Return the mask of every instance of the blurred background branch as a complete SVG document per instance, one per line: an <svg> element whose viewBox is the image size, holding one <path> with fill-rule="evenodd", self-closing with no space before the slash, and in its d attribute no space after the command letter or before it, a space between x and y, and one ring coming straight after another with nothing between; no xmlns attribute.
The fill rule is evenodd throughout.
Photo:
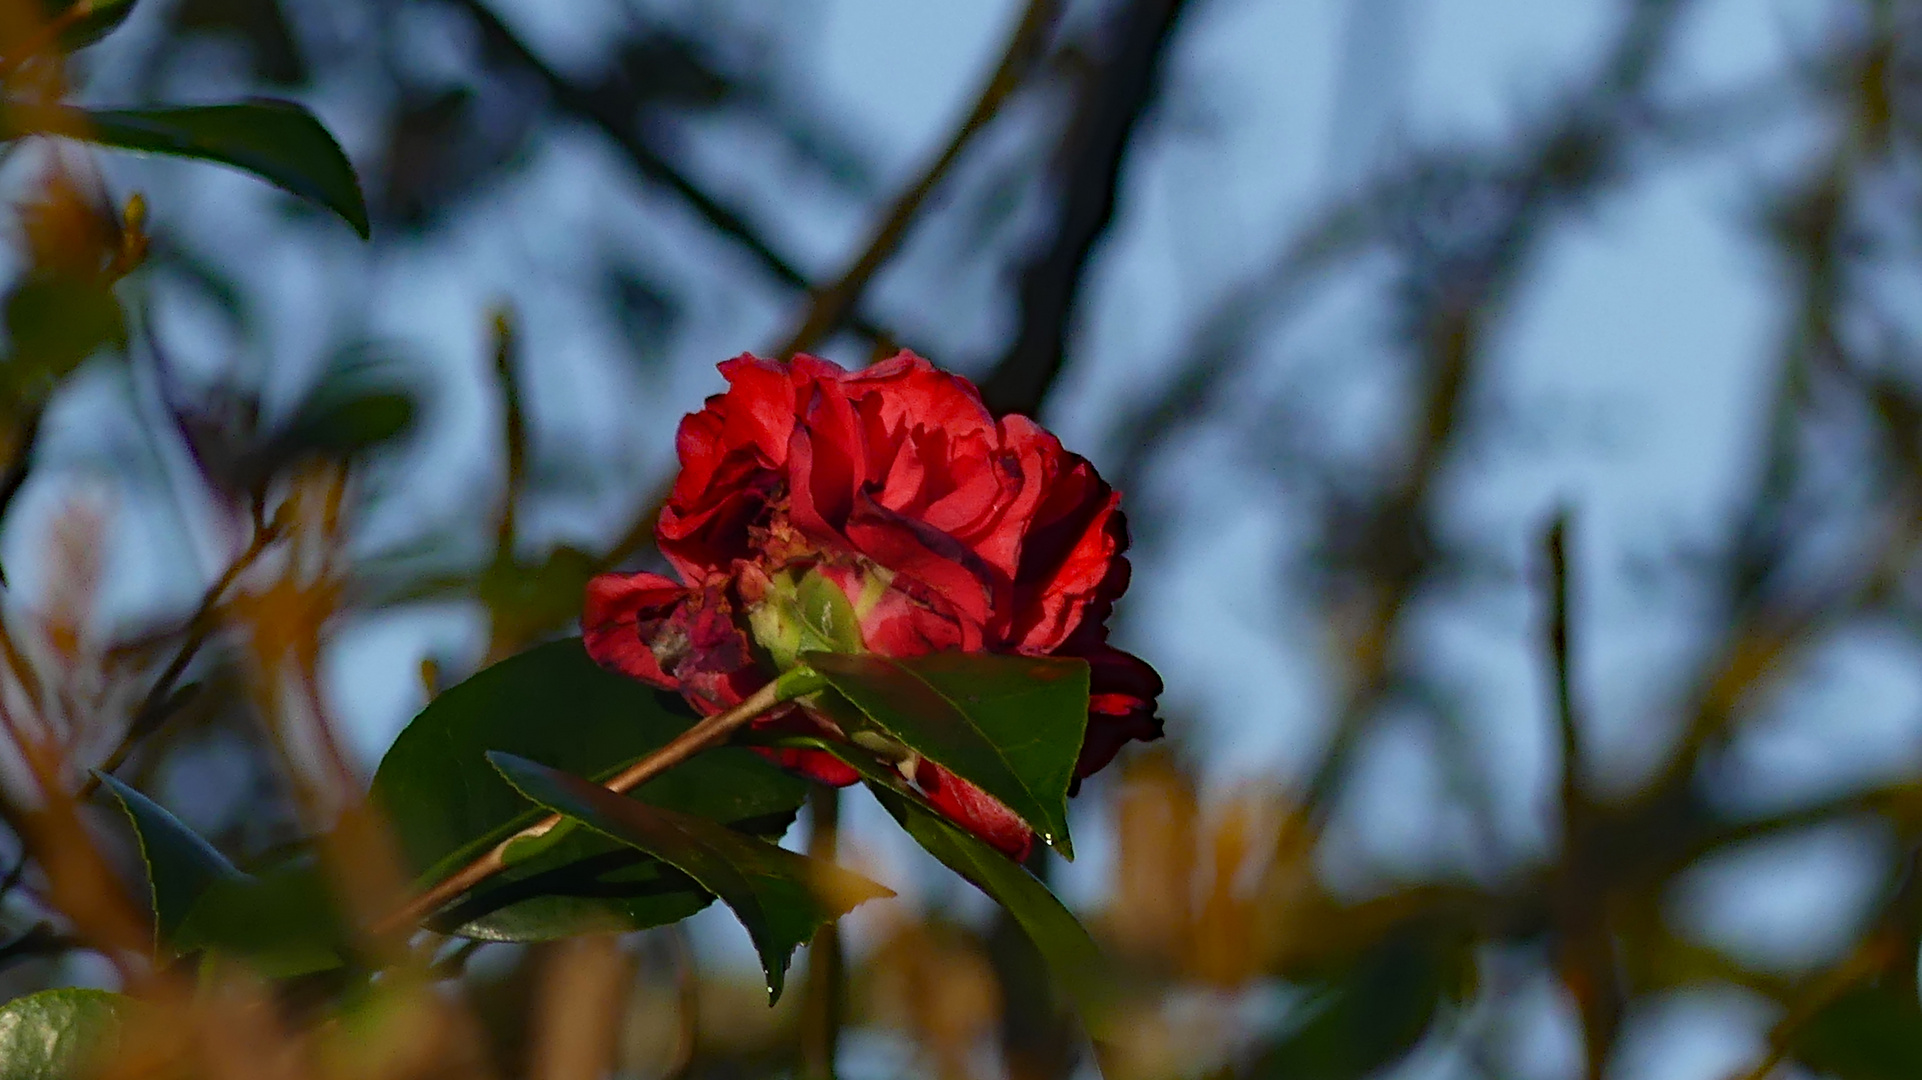
<svg viewBox="0 0 1922 1080"><path fill-rule="evenodd" d="M9 99L128 105L260 95L303 100L340 134L368 193L373 241L257 180L32 138L9 141L0 479L6 876L0 879L0 979L9 991L165 975L136 970L135 866L89 768L147 791L249 873L284 869L423 700L485 664L574 631L583 583L600 568L649 566L677 418L719 388L715 362L774 342L857 366L906 344L976 378L995 411L1043 416L1125 493L1137 578L1116 633L1168 678L1169 744L1132 754L1076 800L1083 861L1032 866L1098 927L1139 1007L1113 1065L1128 1076L1609 1078L1812 1074L1874 1080L1922 1069L1914 865L1922 824L1922 631L1914 574L1921 485L1922 15L1890 1L1287 4L1109 0L952 6L471 0L143 0L101 45L59 61L60 4L0 18ZM1085 1044L1019 928L899 849L866 800L817 798L813 838L906 896L816 939L807 989L771 1012L752 966L704 921L560 947L428 943L437 1005L397 989L389 1075L435 1075L430 1065L537 1076L1070 1076ZM173 1014L181 1031L243 1026L239 1007Z"/></svg>

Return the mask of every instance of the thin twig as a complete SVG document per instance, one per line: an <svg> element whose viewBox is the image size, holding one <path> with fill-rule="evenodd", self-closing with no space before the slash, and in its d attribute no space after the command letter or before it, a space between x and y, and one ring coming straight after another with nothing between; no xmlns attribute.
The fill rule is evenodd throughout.
<svg viewBox="0 0 1922 1080"><path fill-rule="evenodd" d="M981 385L982 398L995 413L1036 413L1063 368L1071 319L1096 245L1112 223L1124 167L1135 132L1157 96L1162 71L1188 0L1133 0L1115 14L1107 57L1085 76L1060 144L1059 174L1052 178L1058 201L1055 232L1043 249L1020 272L1018 330L1016 338Z"/></svg>
<svg viewBox="0 0 1922 1080"><path fill-rule="evenodd" d="M494 369L502 406L502 434L505 453L505 484L497 527L496 560L511 560L517 537L518 503L524 488L527 470L527 428L520 387L518 337L510 312L503 306L493 316Z"/></svg>
<svg viewBox="0 0 1922 1080"><path fill-rule="evenodd" d="M1570 652L1570 587L1567 514L1560 514L1550 527L1545 545L1550 569L1550 612L1548 632L1556 696L1556 717L1562 755L1560 802L1565 830L1574 831L1584 816L1579 764L1580 747Z"/></svg>
<svg viewBox="0 0 1922 1080"><path fill-rule="evenodd" d="M5 518L15 499L28 477L31 466L31 461L45 414L46 402L40 399L29 406L19 425L20 430L13 453L13 458L0 480L0 525L4 525ZM0 568L0 587L6 584L4 568Z"/></svg>
<svg viewBox="0 0 1922 1080"><path fill-rule="evenodd" d="M216 628L218 609L226 594L240 577L277 538L277 530L270 524L255 530L251 541L208 589L186 625L186 637L166 667L152 685L135 712L121 741L102 763L82 784L78 797L85 799L98 789L100 782L97 773L112 773L129 757L140 741L156 730L173 712L168 706L178 682Z"/></svg>
<svg viewBox="0 0 1922 1080"><path fill-rule="evenodd" d="M1884 971L1905 954L1892 940L1892 935L1884 933L1870 938L1841 964L1814 980L1803 997L1792 1005L1788 1012L1769 1032L1767 1051L1751 1067L1731 1076L1730 1080L1765 1080L1788 1059L1793 1050L1796 1037L1826 1008L1851 990Z"/></svg>
<svg viewBox="0 0 1922 1080"><path fill-rule="evenodd" d="M1623 997L1616 972L1613 939L1608 920L1606 892L1597 886L1604 875L1593 867L1589 850L1592 839L1592 815L1581 786L1580 730L1571 657L1571 584L1568 516L1561 513L1551 525L1545 543L1551 579L1548 632L1555 696L1555 713L1562 754L1560 809L1564 833L1561 859L1557 868L1559 952L1565 982L1577 1005L1583 1034L1586 1077L1601 1080L1620 1021Z"/></svg>
<svg viewBox="0 0 1922 1080"><path fill-rule="evenodd" d="M1462 420L1466 393L1480 366L1483 343L1526 264L1570 206L1599 189L1610 174L1604 168L1570 169L1563 160L1571 145L1584 143L1595 162L1610 162L1625 153L1634 131L1626 122L1596 127L1588 110L1569 110L1526 154L1487 173L1481 182L1511 194L1507 208L1486 230L1457 250L1440 253L1427 271L1428 283L1414 313L1428 378L1424 414L1414 454L1404 478L1370 516L1361 548L1377 565L1361 641L1369 642L1352 692L1344 700L1326 750L1310 778L1304 800L1316 818L1324 818L1364 732L1399 679L1389 641L1435 560L1426 503ZM1662 0L1637 9L1594 89L1595 98L1623 109L1642 95L1649 59L1676 33L1673 5ZM1315 254L1312 247L1298 255L1292 249L1280 265L1284 281L1294 280L1296 258ZM1231 366L1223 362L1201 376L1216 384ZM1330 244L1339 234L1310 236L1316 245ZM1418 197L1419 185L1402 196ZM1258 306L1234 313L1254 315ZM1209 335L1224 332L1211 324ZM1139 425L1130 438L1141 439Z"/></svg>
<svg viewBox="0 0 1922 1080"><path fill-rule="evenodd" d="M545 85L554 104L563 111L591 123L610 139L641 175L672 190L710 226L739 245L776 279L793 289L810 289L808 279L792 262L778 252L740 215L716 201L639 136L635 123L638 104L626 95L613 95L577 85L550 66L510 29L483 0L451 0L474 20L487 46L517 62ZM869 339L895 339L895 335L857 314L848 323Z"/></svg>
<svg viewBox="0 0 1922 1080"><path fill-rule="evenodd" d="M807 350L832 334L856 307L868 283L897 250L930 194L936 189L972 138L990 123L1007 100L1024 83L1042 53L1063 6L1061 0L1030 0L992 75L980 91L974 105L940 152L913 184L903 191L874 227L861 253L834 284L814 291L811 305L775 356L784 357Z"/></svg>
<svg viewBox="0 0 1922 1080"><path fill-rule="evenodd" d="M722 744L738 729L782 701L779 681L771 682L730 710L705 718L645 758L602 783L605 788L618 794L630 791L702 751ZM543 836L561 822L561 815L552 814L500 841L488 851L408 901L402 907L373 924L372 932L376 938L417 922L506 867L506 851L515 841Z"/></svg>

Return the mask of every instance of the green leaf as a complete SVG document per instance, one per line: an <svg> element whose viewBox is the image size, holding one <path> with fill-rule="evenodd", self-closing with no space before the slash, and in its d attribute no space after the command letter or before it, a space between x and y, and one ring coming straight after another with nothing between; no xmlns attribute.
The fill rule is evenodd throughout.
<svg viewBox="0 0 1922 1080"><path fill-rule="evenodd" d="M10 135L49 133L128 150L185 157L225 164L250 172L289 192L338 213L365 240L370 234L365 201L350 162L324 126L300 104L265 98L227 104L117 110L94 110L9 103L6 110Z"/></svg>
<svg viewBox="0 0 1922 1080"><path fill-rule="evenodd" d="M886 735L973 784L1008 807L1065 857L1073 859L1065 804L1088 720L1089 668L1083 660L950 652L907 658L809 652L802 659Z"/></svg>
<svg viewBox="0 0 1922 1080"><path fill-rule="evenodd" d="M413 425L416 407L412 396L396 390L371 389L367 391L314 400L291 420L285 438L294 450L335 459L351 458L405 434Z"/></svg>
<svg viewBox="0 0 1922 1080"><path fill-rule="evenodd" d="M541 646L502 661L441 694L400 733L376 772L372 795L389 817L407 861L425 884L436 881L544 814L487 764L485 753L498 749L583 776L604 778L668 742L692 724L694 717L679 698L599 668L575 637ZM583 833L514 865L446 911L434 926L488 940L541 940L600 929L637 929L678 920L709 902L709 895L689 880L595 833ZM648 803L767 835L782 833L805 798L807 785L744 747L711 749L639 788L637 796Z"/></svg>
<svg viewBox="0 0 1922 1080"><path fill-rule="evenodd" d="M402 437L413 428L419 408L404 370L408 357L382 342L358 342L336 352L307 394L285 419L275 422L270 432L240 455L229 483L237 490L254 491L269 483L272 478L309 459L350 462Z"/></svg>
<svg viewBox="0 0 1922 1080"><path fill-rule="evenodd" d="M728 905L749 933L764 966L771 1003L779 997L794 948L811 939L815 931L868 899L893 896L893 891L832 864L786 850L705 819L659 808L612 792L590 781L506 753L491 753L488 759L520 790L550 809L675 866Z"/></svg>
<svg viewBox="0 0 1922 1080"><path fill-rule="evenodd" d="M136 0L93 0L90 11L74 20L60 35L60 44L64 50L73 51L93 43L117 28L132 13ZM48 20L58 19L78 5L60 0L43 0L42 7Z"/></svg>
<svg viewBox="0 0 1922 1080"><path fill-rule="evenodd" d="M1037 879L1024 868L943 815L909 787L895 770L853 746L804 738L782 742L831 752L859 772L869 789L908 834L930 854L999 903L1017 922L1039 951L1060 987L1074 1004L1090 1036L1098 1042L1110 1039L1119 1020L1122 988L1112 964L1074 915Z"/></svg>
<svg viewBox="0 0 1922 1080"><path fill-rule="evenodd" d="M28 995L0 1004L0 1080L67 1080L88 1075L111 1057L117 1046L120 1028L134 1004L129 997L96 989L57 989Z"/></svg>
<svg viewBox="0 0 1922 1080"><path fill-rule="evenodd" d="M1320 1080L1355 1080L1374 1075L1411 1053L1429 1029L1454 977L1459 960L1431 933L1414 932L1392 937L1356 959L1350 968L1329 982L1304 1006L1305 1017L1260 1054L1252 1075L1283 1080L1312 1076Z"/></svg>
<svg viewBox="0 0 1922 1080"><path fill-rule="evenodd" d="M536 563L517 560L512 551L502 551L481 576L474 589L496 626L522 640L544 635L556 627L565 626L578 617L585 586L601 569L599 558L577 548L561 544Z"/></svg>
<svg viewBox="0 0 1922 1080"><path fill-rule="evenodd" d="M86 359L102 349L124 349L128 335L121 305L106 281L34 273L8 291L4 305L4 320L11 347L6 376L14 396L21 398L39 397Z"/></svg>
<svg viewBox="0 0 1922 1080"><path fill-rule="evenodd" d="M179 931L202 896L217 883L243 881L246 877L210 844L145 795L106 772L94 772L99 781L118 800L133 825L147 871L156 923L156 948L180 954L189 951L175 946Z"/></svg>
<svg viewBox="0 0 1922 1080"><path fill-rule="evenodd" d="M181 952L207 951L241 959L265 978L284 979L342 967L347 963L349 932L337 912L329 882L312 859L280 865L259 875L216 880L199 898L180 927L174 945Z"/></svg>
<svg viewBox="0 0 1922 1080"><path fill-rule="evenodd" d="M133 824L147 869L156 921L156 951L168 959L208 950L243 960L267 978L284 978L339 967L345 963L347 933L333 907L329 885L311 862L285 864L256 877L242 872L171 814L138 791L107 773L96 772L103 786L117 798Z"/></svg>
<svg viewBox="0 0 1922 1080"><path fill-rule="evenodd" d="M705 908L714 897L690 878L662 862L590 830L576 829L536 855L525 856L431 920L430 928L482 940L515 942L542 941L588 933L616 933L677 922Z"/></svg>
<svg viewBox="0 0 1922 1080"><path fill-rule="evenodd" d="M1922 1013L1913 992L1901 992L1890 986L1861 987L1842 995L1819 1011L1796 1036L1794 1057L1818 1071L1845 1080L1909 1080L1922 1074Z"/></svg>

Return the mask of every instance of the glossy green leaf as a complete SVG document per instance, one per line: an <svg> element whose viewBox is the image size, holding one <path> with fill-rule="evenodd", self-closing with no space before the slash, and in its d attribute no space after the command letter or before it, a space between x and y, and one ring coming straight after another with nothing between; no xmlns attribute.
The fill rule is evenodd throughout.
<svg viewBox="0 0 1922 1080"><path fill-rule="evenodd" d="M895 770L855 747L818 740L786 740L791 743L831 752L858 771L869 789L908 834L930 854L995 900L1008 912L1036 946L1061 989L1074 1004L1090 1036L1100 1042L1113 1035L1123 991L1113 965L1077 919L1044 884L1022 867L936 810L906 784Z"/></svg>
<svg viewBox="0 0 1922 1080"><path fill-rule="evenodd" d="M108 773L95 772L103 787L117 799L133 825L147 873L156 921L156 948L176 954L190 950L176 947L178 933L196 904L216 883L242 881L246 877L210 844L149 798Z"/></svg>
<svg viewBox="0 0 1922 1080"><path fill-rule="evenodd" d="M550 809L674 866L726 903L747 930L762 961L771 1000L778 999L794 949L812 938L816 930L866 900L894 895L891 890L827 862L795 853L702 818L656 807L609 791L589 781L510 754L494 753L488 758L517 788Z"/></svg>
<svg viewBox="0 0 1922 1080"><path fill-rule="evenodd" d="M38 106L10 103L5 111L10 134L55 134L127 150L191 158L229 165L252 173L289 192L338 213L363 239L369 236L368 215L361 189L348 159L323 125L304 106L272 99L253 99L238 103L120 110L83 110L65 106Z"/></svg>
<svg viewBox="0 0 1922 1080"><path fill-rule="evenodd" d="M122 1024L134 1004L131 998L98 989L57 989L22 996L0 1005L0 1080L72 1080L86 1076L114 1053Z"/></svg>
<svg viewBox="0 0 1922 1080"><path fill-rule="evenodd" d="M705 908L714 897L690 878L662 862L590 830L576 829L546 850L515 863L429 921L430 928L482 940L516 942L543 941L589 933L615 933L675 923Z"/></svg>
<svg viewBox="0 0 1922 1080"><path fill-rule="evenodd" d="M544 814L486 763L487 751L501 750L584 776L604 778L669 741L693 723L693 715L678 698L597 667L576 638L549 643L502 661L439 695L397 738L376 772L372 793L389 817L406 858L425 884L438 879ZM434 920L434 927L489 940L543 940L596 929L638 929L676 920L708 903L709 895L684 878L595 833L582 833L511 867ZM641 800L764 835L782 833L805 798L807 785L742 747L707 751L638 789Z"/></svg>
<svg viewBox="0 0 1922 1080"><path fill-rule="evenodd" d="M1072 859L1066 803L1088 718L1089 668L1083 660L946 652L905 659L813 652L803 659L886 735L980 788L1027 822L1046 843Z"/></svg>
<svg viewBox="0 0 1922 1080"><path fill-rule="evenodd" d="M240 959L266 978L284 979L342 967L347 963L349 932L334 905L330 883L311 859L281 865L256 875L220 879L212 883L199 898L179 928L173 945L181 953L204 951Z"/></svg>

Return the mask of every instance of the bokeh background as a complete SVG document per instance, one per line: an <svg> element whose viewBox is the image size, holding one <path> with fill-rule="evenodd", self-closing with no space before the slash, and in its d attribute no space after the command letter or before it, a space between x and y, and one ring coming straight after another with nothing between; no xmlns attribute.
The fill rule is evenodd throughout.
<svg viewBox="0 0 1922 1080"><path fill-rule="evenodd" d="M1922 1065L1912 864L1922 833L1922 601L1915 574L1922 454L1922 10L1891 0L544 0L144 0L123 29L75 62L74 98L98 106L282 96L310 105L344 143L372 204L373 241L243 173L35 141L0 164L18 218L11 273L30 271L51 205L147 203L148 260L120 289L132 331L47 396L25 476L0 538L14 612L91 644L74 737L103 755L201 596L235 555L249 440L344 386L381 388L378 449L355 456L341 529L347 584L326 607L318 702L362 774L434 689L570 626L588 573L650 564L649 513L673 465L673 425L719 387L718 360L803 347L853 366L905 346L978 380L995 406L1037 414L1126 494L1136 570L1116 636L1163 672L1168 740L1129 752L1075 801L1078 861L1037 866L1149 989L1128 1065L1139 1076L1727 1079L1788 1055L1788 1075L1915 1076ZM1090 1075L1078 1040L1014 928L856 796L843 799L842 854L903 893L846 921L851 997L838 1062L845 1077ZM774 1076L795 1069L795 1001L769 1012L740 928L716 911L603 948L486 946L461 978L503 1075L542 1075L534 1039L560 971L586 980L574 1007L607 1015L616 1075ZM241 859L291 841L299 815L245 693L214 694L141 745L123 773ZM99 960L53 941L2 953L7 991L107 979ZM186 681L219 690L245 652L217 625ZM15 932L40 919L31 879L4 899Z"/></svg>

